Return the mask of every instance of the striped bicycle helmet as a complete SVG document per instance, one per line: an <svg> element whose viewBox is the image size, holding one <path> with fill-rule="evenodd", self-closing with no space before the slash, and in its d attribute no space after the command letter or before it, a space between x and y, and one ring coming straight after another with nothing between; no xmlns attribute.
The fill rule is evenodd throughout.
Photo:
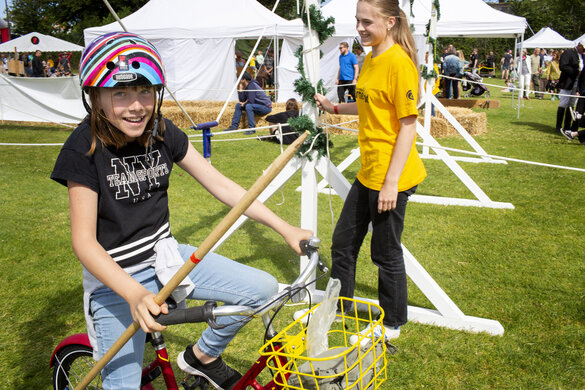
<svg viewBox="0 0 585 390"><path fill-rule="evenodd" d="M80 82L82 89L89 87L102 87L111 88L115 87L144 85L151 86L163 86L165 82L165 74L160 55L154 46L143 38L135 34L124 32L116 32L103 35L95 39L84 49L80 61Z"/></svg>

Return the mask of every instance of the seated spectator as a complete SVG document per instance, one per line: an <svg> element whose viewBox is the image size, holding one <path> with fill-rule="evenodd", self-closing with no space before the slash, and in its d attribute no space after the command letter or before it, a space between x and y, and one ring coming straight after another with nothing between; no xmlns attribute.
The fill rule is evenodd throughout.
<svg viewBox="0 0 585 390"><path fill-rule="evenodd" d="M247 115L248 127L250 129L255 129L255 114L262 115L268 115L272 110L272 103L270 99L260 86L257 81L252 79L251 75L247 72L244 72L239 87L238 98L241 103L237 103L235 109L231 125L227 130L238 130L242 112L244 109ZM243 134L254 134L256 130L248 130Z"/></svg>
<svg viewBox="0 0 585 390"><path fill-rule="evenodd" d="M268 115L265 119L270 125L277 124L283 124L280 129L276 127L270 129L270 133L277 137L265 138L267 140L280 143L282 137L282 144L288 145L294 142L298 138L299 134L294 131L288 124L288 119L298 117L299 113L299 108L296 99L292 98L287 100L285 111L272 115Z"/></svg>

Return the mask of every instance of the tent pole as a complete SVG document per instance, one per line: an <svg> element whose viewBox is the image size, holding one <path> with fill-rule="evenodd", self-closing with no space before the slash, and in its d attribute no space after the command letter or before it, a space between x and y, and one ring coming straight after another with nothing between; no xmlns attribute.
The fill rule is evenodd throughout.
<svg viewBox="0 0 585 390"><path fill-rule="evenodd" d="M522 60L523 47L524 37L524 31L521 36L520 47L520 56L519 54L520 62L520 70L521 72ZM520 113L520 108L522 96L522 91L520 91L518 97L517 115L517 119L519 119ZM528 87L525 86L526 89L530 90L530 84L528 84Z"/></svg>

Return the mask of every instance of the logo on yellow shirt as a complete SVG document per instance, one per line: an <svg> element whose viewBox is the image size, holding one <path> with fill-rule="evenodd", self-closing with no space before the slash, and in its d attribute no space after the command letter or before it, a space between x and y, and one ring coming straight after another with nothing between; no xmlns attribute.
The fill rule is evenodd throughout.
<svg viewBox="0 0 585 390"><path fill-rule="evenodd" d="M365 103L369 103L369 98L367 94L368 93L365 93L363 88L356 88L356 95L357 99L363 100Z"/></svg>
<svg viewBox="0 0 585 390"><path fill-rule="evenodd" d="M414 96L412 90L408 90L406 94L406 97L410 100L414 100Z"/></svg>

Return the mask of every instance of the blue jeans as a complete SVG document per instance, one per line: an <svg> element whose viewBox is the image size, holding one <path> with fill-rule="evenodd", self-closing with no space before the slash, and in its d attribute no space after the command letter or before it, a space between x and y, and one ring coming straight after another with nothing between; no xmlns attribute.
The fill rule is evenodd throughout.
<svg viewBox="0 0 585 390"><path fill-rule="evenodd" d="M206 300L215 300L231 305L246 305L257 307L278 291L278 282L270 274L236 262L214 253L208 253L189 275L195 285L194 291L190 294L189 299ZM100 358L120 336L133 321L127 302L107 287L102 287L91 295L90 308L94 321L98 344L98 354ZM104 389L139 389L146 336L140 329L132 338L105 367L102 372ZM230 325L220 330L208 328L203 332L197 344L200 350L209 356L219 356L245 322ZM152 267L133 273L132 277L154 293L158 292L162 286L156 277ZM196 248L188 245L179 245L179 251L186 262ZM216 322L220 324L232 323L242 317L218 317Z"/></svg>
<svg viewBox="0 0 585 390"><path fill-rule="evenodd" d="M272 111L272 108L261 104L245 104L244 109L247 115L248 128L255 128L255 119L254 114L262 115L266 115ZM239 103L236 104L231 126L237 129L239 125L242 113L242 105Z"/></svg>
<svg viewBox="0 0 585 390"><path fill-rule="evenodd" d="M331 278L336 278L340 280L341 284L340 296L353 298L354 294L357 257L368 229L368 224L372 222L371 255L372 262L378 267L378 297L380 305L386 314L382 322L387 326L391 327L403 325L407 322L407 281L401 241L406 207L409 196L415 192L416 186L406 191L398 193L397 208L381 213L377 212L379 191L372 190L366 187L356 179L351 188L345 201L333 234L331 252L332 259ZM344 310L350 310L349 306Z"/></svg>

